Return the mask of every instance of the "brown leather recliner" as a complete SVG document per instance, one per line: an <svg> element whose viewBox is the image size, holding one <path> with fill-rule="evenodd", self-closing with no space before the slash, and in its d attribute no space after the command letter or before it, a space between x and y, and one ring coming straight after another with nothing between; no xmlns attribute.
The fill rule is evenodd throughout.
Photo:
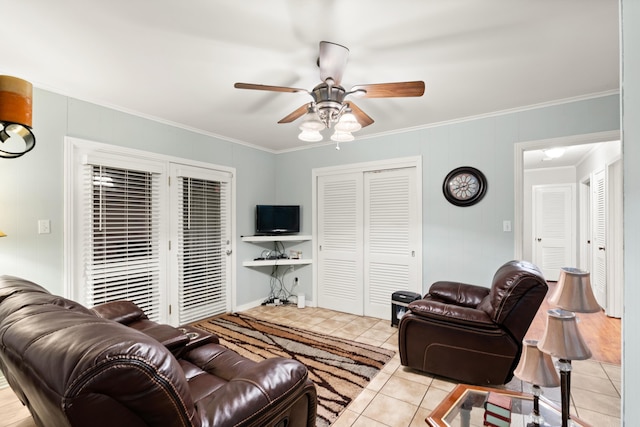
<svg viewBox="0 0 640 427"><path fill-rule="evenodd" d="M219 344L217 337L203 332L196 336L195 330L175 328L150 321L136 305L125 302L115 302L90 310L75 302L51 294L39 285L14 277L2 276L0 280L0 368L17 396L29 409L37 426L51 427L86 426L98 427L187 426L191 427L236 426L307 427L315 426L317 400L315 387L308 378L306 366L292 359L276 358L255 362L245 358Z"/></svg>
<svg viewBox="0 0 640 427"><path fill-rule="evenodd" d="M460 382L481 385L494 384L505 384L511 380L522 350L522 341L547 292L547 284L539 269L533 264L523 261L510 261L499 268L495 274L490 288L468 284L444 281L434 283L425 297L409 304L407 313L402 318L399 325L399 349L402 365L422 371L456 380Z"/></svg>

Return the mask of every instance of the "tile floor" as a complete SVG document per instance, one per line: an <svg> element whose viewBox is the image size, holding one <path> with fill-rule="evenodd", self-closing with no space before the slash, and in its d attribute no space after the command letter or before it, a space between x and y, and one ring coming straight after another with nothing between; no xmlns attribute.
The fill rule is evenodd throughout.
<svg viewBox="0 0 640 427"><path fill-rule="evenodd" d="M396 355L345 410L333 426L338 427L387 427L426 426L425 418L447 395L457 384L441 378L436 378L401 366L397 352L397 328L390 327L390 321L358 316L322 309L309 307L302 309L292 306L266 307L262 306L246 311L250 315L283 324L287 324L394 350ZM620 426L621 368L617 366L588 360L575 362L572 377L572 413L595 427ZM0 427L36 427L27 410L22 406L9 388L0 390ZM545 396L559 402L559 388L545 390ZM523 385L516 380L507 386L521 391Z"/></svg>
<svg viewBox="0 0 640 427"><path fill-rule="evenodd" d="M398 353L397 328L390 326L390 321L352 315L329 310L309 307L302 309L292 306L267 307L262 306L249 310L245 313L274 322L298 327L394 350L397 354L346 409L333 426L338 427L401 427L426 426L425 419L457 384L444 378L437 378L401 366ZM573 362L572 383L572 403L571 412L594 427L620 427L621 384L621 370L619 366L588 360ZM504 387L521 391L530 392L530 386L516 379ZM560 404L560 388L544 389L544 396Z"/></svg>

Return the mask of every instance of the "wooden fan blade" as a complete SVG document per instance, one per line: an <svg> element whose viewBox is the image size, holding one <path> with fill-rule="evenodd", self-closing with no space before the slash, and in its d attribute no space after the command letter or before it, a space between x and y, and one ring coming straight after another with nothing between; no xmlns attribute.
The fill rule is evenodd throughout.
<svg viewBox="0 0 640 427"><path fill-rule="evenodd" d="M352 102L347 102L348 106L351 108L352 112L356 117L356 118L362 127L365 127L374 123L374 120L356 105Z"/></svg>
<svg viewBox="0 0 640 427"><path fill-rule="evenodd" d="M352 88L351 92L358 90L363 90L367 92L361 96L367 98L376 98L399 97L418 97L423 95L425 90L425 85L423 81L411 81L409 82L386 83L376 84L371 84L357 85Z"/></svg>
<svg viewBox="0 0 640 427"><path fill-rule="evenodd" d="M333 43L325 41L320 41L319 57L320 77L323 82L328 78L334 79L335 84L340 85L347 62L349 53L349 49L343 46Z"/></svg>
<svg viewBox="0 0 640 427"><path fill-rule="evenodd" d="M307 113L310 104L304 104L288 115L279 121L277 122L280 124L293 122L293 121Z"/></svg>
<svg viewBox="0 0 640 427"><path fill-rule="evenodd" d="M305 89L295 88L278 86L264 85L259 84L243 83L238 83L233 84L235 88L244 89L261 90L265 91L286 92L294 93L297 92L309 92Z"/></svg>

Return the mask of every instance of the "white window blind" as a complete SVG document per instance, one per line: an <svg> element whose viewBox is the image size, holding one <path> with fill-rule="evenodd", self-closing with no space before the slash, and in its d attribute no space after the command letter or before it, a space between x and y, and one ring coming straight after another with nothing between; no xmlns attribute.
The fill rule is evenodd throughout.
<svg viewBox="0 0 640 427"><path fill-rule="evenodd" d="M86 292L87 304L94 305L121 299L133 301L153 320L159 320L160 302L160 261L159 256L160 190L159 175L151 172L92 164L85 164L84 169L84 177L83 182L86 194L84 210L85 219L84 223L89 229L84 232Z"/></svg>
<svg viewBox="0 0 640 427"><path fill-rule="evenodd" d="M227 254L229 221L228 182L190 177L178 176L178 275L179 323L183 324L226 312L227 308Z"/></svg>

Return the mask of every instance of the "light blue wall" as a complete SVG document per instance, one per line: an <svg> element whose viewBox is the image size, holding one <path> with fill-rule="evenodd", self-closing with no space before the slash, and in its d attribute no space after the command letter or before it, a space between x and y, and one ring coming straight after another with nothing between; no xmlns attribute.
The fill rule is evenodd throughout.
<svg viewBox="0 0 640 427"><path fill-rule="evenodd" d="M625 426L636 426L640 417L640 406L637 399L640 394L640 336L638 332L640 325L640 311L638 307L640 296L640 171L638 164L640 156L640 2L636 0L621 0L622 32L622 78L621 99L624 169L624 248L625 252L624 267L623 346L623 417Z"/></svg>
<svg viewBox="0 0 640 427"><path fill-rule="evenodd" d="M619 129L619 97L614 95L594 99L508 114L343 144L339 152L331 145L278 155L276 169L279 200L297 200L305 207L303 221L310 229L312 218L312 170L316 168L411 156L423 156L423 290L432 282L444 279L489 284L497 267L514 257L514 235L502 231L503 220L514 221L514 143ZM460 208L449 204L442 194L442 183L446 174L454 167L471 165L483 171L488 181L487 194L481 202L471 207ZM305 283L311 283L311 271L305 271ZM305 291L310 295L311 285Z"/></svg>
<svg viewBox="0 0 640 427"><path fill-rule="evenodd" d="M38 143L33 151L17 159L2 160L0 167L0 227L8 236L0 240L0 274L9 274L33 280L57 294L63 294L63 261L64 169L63 165L64 137L68 136L236 168L237 200L237 234L250 234L254 228L253 207L256 203L275 200L275 155L219 139L41 90L34 89L34 131ZM245 304L264 297L268 294L268 287L264 272L238 267L237 272L238 287L237 296L238 304ZM238 242L237 247L238 261L254 256L249 244ZM51 234L37 234L37 219L51 219Z"/></svg>

